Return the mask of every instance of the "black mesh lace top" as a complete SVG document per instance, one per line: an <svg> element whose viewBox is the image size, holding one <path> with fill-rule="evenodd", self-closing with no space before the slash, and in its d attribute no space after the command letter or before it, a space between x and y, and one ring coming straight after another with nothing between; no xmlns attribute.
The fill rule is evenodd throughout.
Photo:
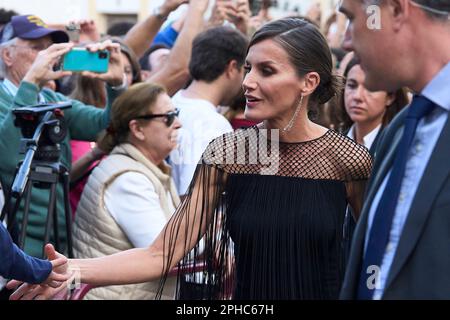
<svg viewBox="0 0 450 320"><path fill-rule="evenodd" d="M300 143L283 143L272 137L268 138L268 131L254 127L225 135L213 141L206 150L196 172L187 197L180 206L166 229L165 242L168 266L178 256L179 252L187 252L203 237L201 248L197 246L179 265L180 273L193 273L192 258L203 263L203 299L337 299L345 271L343 235L343 225L347 204L351 205L356 213L360 211L365 183L371 171L371 159L367 150L350 139L330 130L317 139Z"/></svg>

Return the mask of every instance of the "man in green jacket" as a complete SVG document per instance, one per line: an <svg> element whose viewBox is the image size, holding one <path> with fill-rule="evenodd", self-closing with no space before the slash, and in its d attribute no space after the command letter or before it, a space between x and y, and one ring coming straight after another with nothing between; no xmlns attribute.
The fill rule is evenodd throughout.
<svg viewBox="0 0 450 320"><path fill-rule="evenodd" d="M19 154L20 142L22 138L21 130L14 125L14 116L11 111L15 107L35 105L41 103L51 103L71 100L64 96L48 89L43 88L48 81L59 79L72 73L63 71L54 71L53 67L60 59L66 53L74 46L68 42L68 36L62 31L49 29L42 20L35 16L15 16L5 28L1 37L0 52L0 63L6 77L0 84L0 179L5 191L9 190L12 184L16 167L19 162L24 156ZM88 46L89 51L109 50L111 56L108 72L103 74L84 72L84 76L103 80L106 84L108 95L108 103L104 110L72 100L72 108L64 110L64 116L68 126L68 133L66 139L61 144L61 163L70 169L71 165L71 158L70 140L76 140L95 141L99 132L108 126L111 103L124 89L124 77L119 45L108 41ZM41 256L43 251L45 226L47 215L49 199L49 190L33 188L25 246L25 251L29 254L35 256ZM57 201L60 242L65 243L66 239L64 214L63 187L59 185L57 191ZM21 226L23 215L23 202L17 216L18 225Z"/></svg>

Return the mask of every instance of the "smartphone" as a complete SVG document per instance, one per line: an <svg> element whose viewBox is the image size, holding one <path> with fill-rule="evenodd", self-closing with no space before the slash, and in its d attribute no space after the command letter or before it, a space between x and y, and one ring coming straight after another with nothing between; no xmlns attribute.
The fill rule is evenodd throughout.
<svg viewBox="0 0 450 320"><path fill-rule="evenodd" d="M66 54L64 56L62 64L62 70L67 71L80 72L85 71L89 71L99 73L106 73L108 70L110 55L109 51L103 51L91 52L84 48L74 48Z"/></svg>

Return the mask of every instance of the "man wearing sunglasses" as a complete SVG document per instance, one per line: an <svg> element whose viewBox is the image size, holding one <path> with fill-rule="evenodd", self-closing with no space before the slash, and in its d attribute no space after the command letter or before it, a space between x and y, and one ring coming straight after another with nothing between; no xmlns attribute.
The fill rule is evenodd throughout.
<svg viewBox="0 0 450 320"><path fill-rule="evenodd" d="M383 133L376 151L373 173L367 190L365 203L355 231L346 275L340 298L350 299L448 299L450 295L450 257L449 253L450 225L450 66L450 2L446 0L342 0L340 9L350 20L343 47L354 52L366 74L365 85L371 91L382 90L392 92L401 87L409 87L415 94L411 104L395 118ZM370 28L374 25L368 22L373 18L378 19L379 28Z"/></svg>

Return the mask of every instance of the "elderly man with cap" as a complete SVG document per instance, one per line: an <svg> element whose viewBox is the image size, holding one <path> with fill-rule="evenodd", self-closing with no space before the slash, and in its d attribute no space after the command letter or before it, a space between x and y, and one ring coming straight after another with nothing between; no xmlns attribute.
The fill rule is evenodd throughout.
<svg viewBox="0 0 450 320"><path fill-rule="evenodd" d="M73 46L65 32L48 28L44 22L36 16L28 15L13 17L10 23L6 25L2 31L0 49L0 67L4 68L5 79L0 84L0 152L2 156L0 160L0 176L1 182L6 192L10 188L14 177L15 169L22 157L19 153L20 143L22 137L21 130L14 125L14 116L11 110L15 107L35 105L41 103L50 103L68 101L68 98L43 87L46 82L62 78L72 73L64 71L54 71L54 66ZM64 114L68 127L68 134L61 146L61 163L69 169L71 164L71 151L69 141L73 139L91 141L95 140L99 132L108 126L110 113L110 107L115 98L122 92L126 85L124 77L119 45L108 41L98 44L94 44L87 48L91 51L110 50L110 61L107 73L97 74L83 71L83 75L102 80L106 83L108 94L108 103L104 110L85 105L78 101L72 101L72 108L64 110ZM30 212L25 245L25 251L31 255L38 256L42 255L46 219L48 210L49 190L34 188L31 197ZM57 202L58 212L62 214L63 202L63 186L59 186L57 192ZM65 218L60 216L59 220L60 240L64 243L66 236L64 232ZM17 222L21 225L23 212L23 204L17 214Z"/></svg>

